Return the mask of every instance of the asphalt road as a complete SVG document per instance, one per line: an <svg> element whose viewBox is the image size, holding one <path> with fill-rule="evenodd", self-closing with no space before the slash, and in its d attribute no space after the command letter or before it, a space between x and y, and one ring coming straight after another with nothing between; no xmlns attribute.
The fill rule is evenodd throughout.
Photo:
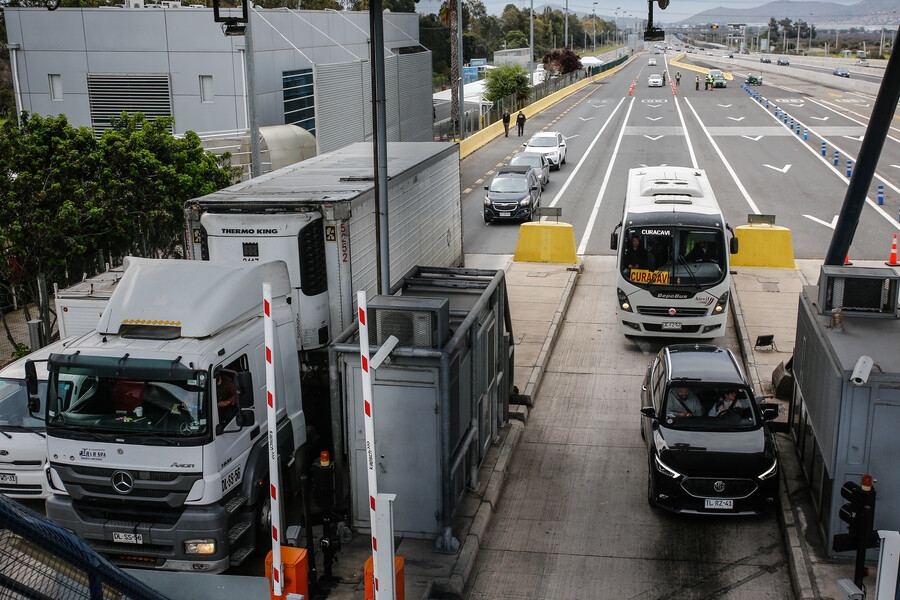
<svg viewBox="0 0 900 600"><path fill-rule="evenodd" d="M693 73L683 73L680 87L647 88L647 58L639 58L613 77L578 92L528 121L526 136L538 130L559 130L567 136L568 162L552 174L541 204L562 207L562 220L572 224L585 268L561 331L536 404L513 460L501 501L484 539L464 596L465 600L535 598L792 598L780 534L773 516L744 519L670 516L650 509L646 501L647 456L639 434L640 385L648 361L666 341L629 341L616 331L613 308L615 293L609 235L621 217L627 169L642 165L664 164L698 166L709 173L726 217L733 227L745 223L748 213L774 214L777 224L791 228L796 258L824 258L847 189L846 156L856 157L874 98L778 77L753 90L763 96L755 100L734 80L726 89L694 90ZM480 213L484 187L495 169L521 148L524 138L498 138L463 161L465 251L470 254L513 254L518 234L517 224L484 224ZM895 128L886 143L850 254L856 259L887 259L900 205L900 136ZM733 328L719 344L737 349ZM885 205L876 204L878 183L885 185ZM774 115L775 104L788 114L788 125ZM835 147L843 158L837 168L832 164ZM800 135L789 125L791 117L802 126Z"/></svg>

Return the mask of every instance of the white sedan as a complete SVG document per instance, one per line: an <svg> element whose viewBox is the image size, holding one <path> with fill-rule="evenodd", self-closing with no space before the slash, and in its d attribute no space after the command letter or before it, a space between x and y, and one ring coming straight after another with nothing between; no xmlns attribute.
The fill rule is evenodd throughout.
<svg viewBox="0 0 900 600"><path fill-rule="evenodd" d="M648 62L648 66L656 66L657 64L657 62L655 58L650 58Z"/></svg>
<svg viewBox="0 0 900 600"><path fill-rule="evenodd" d="M651 74L648 78L648 87L663 87L663 80L661 74Z"/></svg>
<svg viewBox="0 0 900 600"><path fill-rule="evenodd" d="M525 147L524 152L537 152L545 155L549 161L551 169L558 170L562 164L566 164L566 145L565 136L558 132L538 132L531 137L528 142L524 144Z"/></svg>

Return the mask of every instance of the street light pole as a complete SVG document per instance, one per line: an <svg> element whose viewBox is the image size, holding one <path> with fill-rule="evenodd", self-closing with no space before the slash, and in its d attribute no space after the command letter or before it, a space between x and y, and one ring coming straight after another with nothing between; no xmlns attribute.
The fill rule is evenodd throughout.
<svg viewBox="0 0 900 600"><path fill-rule="evenodd" d="M798 18L797 25L798 32L797 35L797 41L796 54L799 55L800 47L800 34L801 24L802 22L800 18Z"/></svg>
<svg viewBox="0 0 900 600"><path fill-rule="evenodd" d="M563 48L567 47L569 42L568 37L568 0L566 0L565 7L565 20L564 37L564 41Z"/></svg>
<svg viewBox="0 0 900 600"><path fill-rule="evenodd" d="M596 55L596 12L597 2L593 2L592 11L593 34L592 36L593 54Z"/></svg>

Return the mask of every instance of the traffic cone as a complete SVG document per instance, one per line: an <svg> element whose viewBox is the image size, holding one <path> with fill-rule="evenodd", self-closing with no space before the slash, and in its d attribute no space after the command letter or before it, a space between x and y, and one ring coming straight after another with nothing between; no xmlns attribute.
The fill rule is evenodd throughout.
<svg viewBox="0 0 900 600"><path fill-rule="evenodd" d="M850 266L853 264L850 260L849 253L846 254L844 265L846 266Z"/></svg>
<svg viewBox="0 0 900 600"><path fill-rule="evenodd" d="M900 263L898 263L897 248L897 234L895 233L893 237L889 259L885 264L889 266L900 266Z"/></svg>

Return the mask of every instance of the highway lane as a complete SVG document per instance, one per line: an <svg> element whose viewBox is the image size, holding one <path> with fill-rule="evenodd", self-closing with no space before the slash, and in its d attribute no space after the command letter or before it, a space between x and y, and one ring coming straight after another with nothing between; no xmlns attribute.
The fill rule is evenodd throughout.
<svg viewBox="0 0 900 600"><path fill-rule="evenodd" d="M551 174L551 182L543 193L542 204L563 207L562 220L573 224L580 254L609 254L609 233L620 217L626 169L644 164L683 164L708 170L727 219L734 226L745 223L748 213L775 214L777 224L790 227L797 258L823 258L847 189L846 156L856 158L874 98L853 92L836 92L833 88L803 84L803 89L784 84L755 87L759 101L742 89L738 80L713 91L695 90L688 72L677 89L646 87L646 75L662 67L650 67L640 57L603 84L593 84L531 119L525 134L541 129L562 131L568 138L568 163ZM516 224L483 224L480 213L484 187L496 166L504 163L525 139L501 137L463 161L465 245L467 253L513 253L518 234ZM899 231L897 216L900 211L900 165L900 144L900 136L895 127L886 142L851 251L853 259L886 259L893 233ZM884 185L884 206L877 206L877 184ZM839 149L839 166L833 166L833 150ZM821 155L821 141L826 141L826 156Z"/></svg>

